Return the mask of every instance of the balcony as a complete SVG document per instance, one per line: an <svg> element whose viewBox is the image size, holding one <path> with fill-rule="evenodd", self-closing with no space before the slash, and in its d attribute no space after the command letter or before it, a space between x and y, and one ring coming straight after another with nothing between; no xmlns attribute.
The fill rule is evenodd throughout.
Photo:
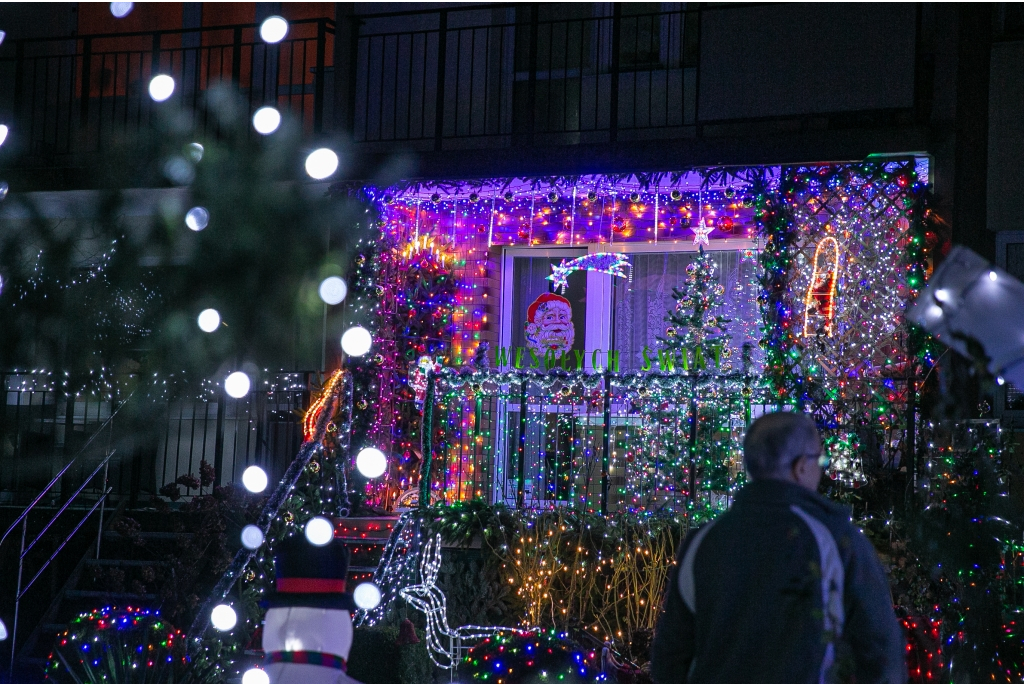
<svg viewBox="0 0 1024 685"><path fill-rule="evenodd" d="M252 109L271 103L299 118L308 136L330 135L352 141L355 151L375 155L403 151L422 155L468 149L517 150L516 158L551 159L551 147L589 147L591 158L670 155L706 140L738 135L759 136L767 147L779 136L868 129L883 132L850 153L862 155L885 149L890 141L904 150L915 144L906 131L928 119L932 62L919 52L919 8L903 5L876 6L732 5L640 3L495 4L352 15L292 22L287 39L273 46L260 41L256 24L6 42L0 48L0 87L9 89L7 117L19 131L8 144L17 147L17 166L66 166L148 126L154 110L145 88L154 72L173 74L178 86L172 98L185 107L198 134L216 135L216 125L195 108L210 87L224 81L239 89ZM445 162L452 168L480 161L465 154ZM753 156L741 162L779 161ZM491 157L512 163L505 152Z"/></svg>

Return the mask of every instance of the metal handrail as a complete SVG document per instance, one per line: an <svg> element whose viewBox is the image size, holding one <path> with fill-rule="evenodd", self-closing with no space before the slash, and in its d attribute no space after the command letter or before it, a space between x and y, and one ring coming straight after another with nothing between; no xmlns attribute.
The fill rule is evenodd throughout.
<svg viewBox="0 0 1024 685"><path fill-rule="evenodd" d="M110 460L116 452L115 450L109 453L98 465L89 477L85 479L80 487L76 491L54 515L51 519L24 550L25 555L42 539L44 535L59 517L71 504L93 479L101 469L105 468Z"/></svg>
<svg viewBox="0 0 1024 685"><path fill-rule="evenodd" d="M62 477L81 455L104 430L125 405L130 401L135 391L132 392L90 437L82 447L29 505L25 509L9 527L0 538L0 547L12 531L29 515L30 511L34 508Z"/></svg>
<svg viewBox="0 0 1024 685"><path fill-rule="evenodd" d="M10 633L11 645L8 679L12 683L16 656L17 634L21 600L27 592L98 507L104 507L107 497L112 489L108 485L109 463L116 450L109 451L104 458L44 527L40 533L26 546L28 519L30 512L55 485L100 434L109 427L112 434L112 420L134 395L134 390L111 414L35 499L23 511L0 538L0 546L5 541L12 531L20 525L21 529L21 544L18 562L17 585L15 593L14 615ZM104 492L28 583L23 588L22 581L25 559L27 555L54 523L70 506L96 476L103 469L103 484ZM98 535L102 535L103 508L101 508L100 529Z"/></svg>

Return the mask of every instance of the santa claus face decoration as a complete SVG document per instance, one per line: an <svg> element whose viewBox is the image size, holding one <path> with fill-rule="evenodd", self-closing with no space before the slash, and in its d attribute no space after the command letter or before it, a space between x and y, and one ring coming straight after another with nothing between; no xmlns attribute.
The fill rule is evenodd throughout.
<svg viewBox="0 0 1024 685"><path fill-rule="evenodd" d="M552 293L543 293L528 307L525 334L527 346L542 358L550 350L558 357L569 352L573 345L575 334L572 318L572 310L570 302L562 296Z"/></svg>

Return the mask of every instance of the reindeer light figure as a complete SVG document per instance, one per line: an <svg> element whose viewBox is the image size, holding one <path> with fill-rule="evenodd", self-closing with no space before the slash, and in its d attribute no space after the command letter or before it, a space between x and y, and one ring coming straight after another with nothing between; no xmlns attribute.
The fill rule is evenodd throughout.
<svg viewBox="0 0 1024 685"><path fill-rule="evenodd" d="M476 641L493 635L497 633L513 631L513 628L496 626L481 626L469 625L453 629L448 625L445 594L435 585L441 562L441 536L437 535L434 541L426 543L420 565L421 583L403 588L399 593L408 603L425 614L427 619L427 632L426 636L428 652L436 665L446 669L455 669L468 647L463 646L464 641Z"/></svg>

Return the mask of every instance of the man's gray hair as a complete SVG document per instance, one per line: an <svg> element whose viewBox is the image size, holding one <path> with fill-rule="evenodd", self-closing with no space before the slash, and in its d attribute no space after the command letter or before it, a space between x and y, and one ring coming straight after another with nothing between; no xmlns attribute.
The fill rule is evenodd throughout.
<svg viewBox="0 0 1024 685"><path fill-rule="evenodd" d="M744 441L744 462L748 473L752 480L769 479L780 476L799 456L813 456L820 447L820 438L815 424L812 418L806 414L797 412L776 412L762 416L753 422L747 432Z"/></svg>

